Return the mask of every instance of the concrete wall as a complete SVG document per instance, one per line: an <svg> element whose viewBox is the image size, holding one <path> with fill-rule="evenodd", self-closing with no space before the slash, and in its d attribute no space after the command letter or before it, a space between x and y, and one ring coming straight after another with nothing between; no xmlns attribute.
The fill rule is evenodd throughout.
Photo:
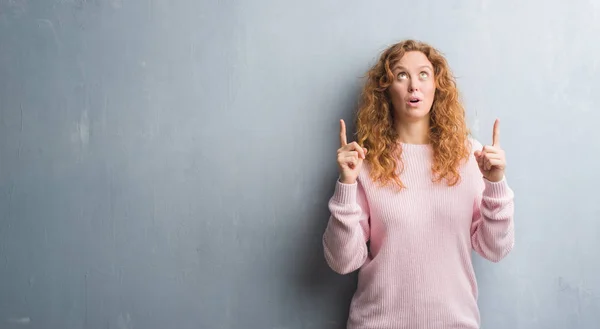
<svg viewBox="0 0 600 329"><path fill-rule="evenodd" d="M500 118L510 182L517 195L516 249L504 262L494 265L475 256L484 329L524 328L531 329L598 328L600 321L600 205L598 191L600 160L599 104L600 98L600 3L562 0L506 1L250 1L0 0L0 328L115 328L120 329L207 328L344 328L355 276L336 276L324 263L320 239L328 217L327 203L337 176L335 161L339 117L351 123L363 74L387 45L405 38L417 38L434 44L445 53L457 76L475 136L485 143L491 142L493 119Z"/></svg>

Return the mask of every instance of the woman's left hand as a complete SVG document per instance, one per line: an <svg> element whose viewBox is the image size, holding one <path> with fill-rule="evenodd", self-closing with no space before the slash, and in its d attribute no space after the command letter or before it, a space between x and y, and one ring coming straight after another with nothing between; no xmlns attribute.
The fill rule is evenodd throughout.
<svg viewBox="0 0 600 329"><path fill-rule="evenodd" d="M493 129L493 139L491 147L488 145L484 146L482 150L477 150L474 154L481 172L484 178L492 182L500 182L504 177L504 173L506 165L505 154L504 150L501 149L499 139L499 120L496 118Z"/></svg>

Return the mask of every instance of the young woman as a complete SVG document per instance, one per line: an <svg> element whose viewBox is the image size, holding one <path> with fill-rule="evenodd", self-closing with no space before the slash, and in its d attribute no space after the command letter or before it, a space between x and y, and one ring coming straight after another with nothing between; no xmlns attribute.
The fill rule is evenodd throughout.
<svg viewBox="0 0 600 329"><path fill-rule="evenodd" d="M340 121L340 147L337 154L340 175L329 203L331 215L323 239L325 260L336 273L346 274L359 269L357 289L351 302L348 328L475 329L481 325L477 301L477 285L471 259L471 249L492 262L498 262L510 252L514 243L514 195L504 175L506 165L504 152L500 146L498 121L493 125L492 144L484 146L470 137L455 81L444 57L430 45L412 40L407 40L387 48L369 72L357 118L357 141L347 143L345 123Z"/></svg>

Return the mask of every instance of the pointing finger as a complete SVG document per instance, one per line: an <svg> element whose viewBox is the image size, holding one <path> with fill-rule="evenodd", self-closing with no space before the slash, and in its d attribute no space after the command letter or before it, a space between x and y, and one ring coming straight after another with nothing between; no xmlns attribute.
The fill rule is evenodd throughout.
<svg viewBox="0 0 600 329"><path fill-rule="evenodd" d="M496 119L494 123L493 130L493 138L492 145L495 146L499 146L500 144L499 140L500 136L499 127L499 119Z"/></svg>
<svg viewBox="0 0 600 329"><path fill-rule="evenodd" d="M340 122L340 142L341 146L343 146L347 145L346 130L345 123L343 119L341 119Z"/></svg>

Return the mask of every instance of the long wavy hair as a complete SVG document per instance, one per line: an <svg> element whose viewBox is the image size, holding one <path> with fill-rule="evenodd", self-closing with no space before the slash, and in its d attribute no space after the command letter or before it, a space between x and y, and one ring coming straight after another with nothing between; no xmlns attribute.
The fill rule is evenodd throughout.
<svg viewBox="0 0 600 329"><path fill-rule="evenodd" d="M405 53L411 51L421 51L433 65L436 90L430 114L430 125L429 138L433 151L432 173L434 182L445 180L449 186L456 185L460 180L459 168L461 161L469 157L469 149L467 143L469 132L465 120L465 110L460 101L459 93L455 80L444 56L436 49L428 44L415 40L405 40L389 47L382 53L378 61L367 73L367 80L363 89L359 108L356 116L357 142L368 150L366 159L369 164L371 178L382 185L393 183L401 189L405 187L399 175L405 167L401 159L402 150L398 142L398 134L394 127L394 112L388 89L394 79L392 69Z"/></svg>

